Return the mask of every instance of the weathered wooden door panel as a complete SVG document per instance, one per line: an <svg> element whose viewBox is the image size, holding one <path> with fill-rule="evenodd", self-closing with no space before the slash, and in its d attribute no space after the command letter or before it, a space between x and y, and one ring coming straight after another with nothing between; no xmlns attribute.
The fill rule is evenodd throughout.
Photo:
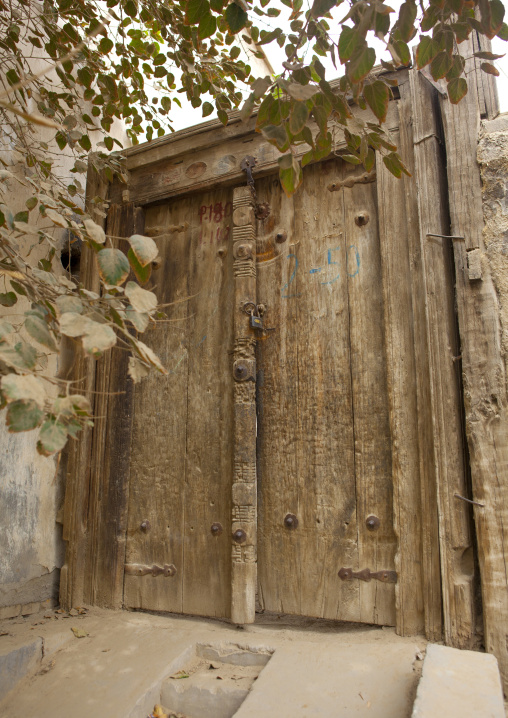
<svg viewBox="0 0 508 718"><path fill-rule="evenodd" d="M258 183L258 196L271 204L271 216L258 225L258 298L268 306L264 324L275 329L258 346L259 602L268 610L392 625L395 619L394 585L378 581L340 580L339 568L393 570L395 547L392 512L391 454L387 399L380 261L374 184L358 184L332 193L326 187L360 173L338 160L332 160L306 169L303 188L291 201L285 198L272 178ZM278 231L289 235L280 257L274 258L270 248ZM376 529L370 531L365 520L372 515L376 517ZM287 523L288 513L297 518Z"/></svg>
<svg viewBox="0 0 508 718"><path fill-rule="evenodd" d="M167 318L146 334L146 340L169 370L168 376L147 377L135 388L131 459L128 534L126 560L127 565L174 565L176 572L173 576L125 575L125 606L224 617L230 613L231 553L229 532L231 501L232 449L232 384L229 351L232 345L233 317L232 307L233 289L232 264L227 257L232 208L230 189L177 200L146 211L146 231L156 238L163 264L151 277L160 302L166 305ZM212 524L221 524L225 530L212 532ZM145 520L151 524L147 530L140 527Z"/></svg>

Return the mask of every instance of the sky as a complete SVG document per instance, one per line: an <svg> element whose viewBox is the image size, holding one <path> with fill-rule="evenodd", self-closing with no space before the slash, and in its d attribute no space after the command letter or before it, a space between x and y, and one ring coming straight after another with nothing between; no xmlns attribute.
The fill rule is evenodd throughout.
<svg viewBox="0 0 508 718"><path fill-rule="evenodd" d="M497 68L500 74L497 80L500 108L500 112L508 112L508 47L508 43L495 38L492 42L492 51L496 54L507 53L505 57L493 63ZM178 109L174 104L174 110L171 114L173 127L177 130L200 123L203 119L199 108L195 109L188 103L182 100L182 109ZM269 30L282 27L285 32L290 32L288 17L290 10L278 2L277 6L282 8L281 15L277 18L260 18L255 15L257 27ZM279 47L275 41L270 44L262 46L266 55L276 74L283 72L282 62L286 59L284 49ZM380 64L380 59L391 60L390 56L383 43L375 38L371 41L372 33L368 34L369 41L376 50L376 65ZM320 58L327 70L327 79L332 80L340 74L335 69L331 61ZM340 20L345 13L343 8L334 8L332 15L336 21ZM341 28L337 21L336 32L333 31L333 22L331 33L332 37L337 40L340 34ZM403 0L391 0L390 5L397 12ZM216 112L207 118L207 120L216 118ZM419 38L417 34L412 44L418 43ZM304 0L304 5L309 3L309 0ZM183 99L181 94L179 99Z"/></svg>

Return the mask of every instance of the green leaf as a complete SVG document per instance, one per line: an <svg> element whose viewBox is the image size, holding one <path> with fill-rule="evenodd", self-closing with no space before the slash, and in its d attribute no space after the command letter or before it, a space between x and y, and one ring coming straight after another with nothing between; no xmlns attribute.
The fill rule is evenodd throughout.
<svg viewBox="0 0 508 718"><path fill-rule="evenodd" d="M483 51L479 51L481 52L476 52L474 53L474 57L481 59L492 60L496 60L505 57L505 54L501 55L496 55L491 52Z"/></svg>
<svg viewBox="0 0 508 718"><path fill-rule="evenodd" d="M71 295L63 295L58 297L55 301L58 311L62 314L69 312L80 314L83 309L83 305L81 301L78 297Z"/></svg>
<svg viewBox="0 0 508 718"><path fill-rule="evenodd" d="M58 349L53 336L50 331L48 326L44 319L34 316L28 316L25 322L25 328L29 335L40 344L48 348L52 351L57 351Z"/></svg>
<svg viewBox="0 0 508 718"><path fill-rule="evenodd" d="M349 63L348 70L348 75L352 82L357 83L364 79L371 70L375 64L376 54L374 49L365 46L358 49L354 54Z"/></svg>
<svg viewBox="0 0 508 718"><path fill-rule="evenodd" d="M150 277L152 272L152 267L151 262L144 267L140 264L137 258L132 249L129 249L127 254L128 260L133 271L137 279L140 284L146 284Z"/></svg>
<svg viewBox="0 0 508 718"><path fill-rule="evenodd" d="M465 58L461 55L454 55L452 59L452 67L446 75L446 79L449 81L453 79L461 76L464 70L465 64Z"/></svg>
<svg viewBox="0 0 508 718"><path fill-rule="evenodd" d="M364 97L371 110L381 123L385 121L389 103L391 93L386 84L380 80L378 80L364 87Z"/></svg>
<svg viewBox="0 0 508 718"><path fill-rule="evenodd" d="M407 42L414 36L414 28L417 12L416 2L413 0L406 0L401 6L399 12L399 17L397 23L397 28L403 41Z"/></svg>
<svg viewBox="0 0 508 718"><path fill-rule="evenodd" d="M136 3L132 0L127 0L127 1L124 6L124 9L127 14L128 15L133 18L136 18L137 12L137 8Z"/></svg>
<svg viewBox="0 0 508 718"><path fill-rule="evenodd" d="M502 26L505 13L505 9L504 4L501 0L490 0L489 4L490 8L491 22L490 23L493 36L500 30Z"/></svg>
<svg viewBox="0 0 508 718"><path fill-rule="evenodd" d="M65 425L59 422L55 419L52 418L45 421L40 430L39 435L39 439L37 443L37 452L44 456L49 456L63 449L67 441L67 433Z"/></svg>
<svg viewBox="0 0 508 718"><path fill-rule="evenodd" d="M6 72L6 77L10 86L12 86L18 83L20 81L18 76L14 69L11 69Z"/></svg>
<svg viewBox="0 0 508 718"><path fill-rule="evenodd" d="M500 29L497 33L497 37L505 41L508 41L508 25L505 23L503 23Z"/></svg>
<svg viewBox="0 0 508 718"><path fill-rule="evenodd" d="M218 118L225 127L227 125L229 120L227 112L219 108L217 112Z"/></svg>
<svg viewBox="0 0 508 718"><path fill-rule="evenodd" d="M118 249L112 248L108 248L98 251L97 258L99 269L99 274L105 283L111 285L120 285L127 279L130 269L129 263L125 254Z"/></svg>
<svg viewBox="0 0 508 718"><path fill-rule="evenodd" d="M144 267L157 258L159 252L156 244L153 239L140 235L136 234L129 237L129 242L133 251L142 267Z"/></svg>
<svg viewBox="0 0 508 718"><path fill-rule="evenodd" d="M198 28L198 35L200 39L205 39L214 35L217 29L217 22L215 17L209 12L201 17Z"/></svg>
<svg viewBox="0 0 508 718"><path fill-rule="evenodd" d="M90 138L85 133L79 140L79 144L82 146L85 151L90 151L91 149L91 143Z"/></svg>
<svg viewBox="0 0 508 718"><path fill-rule="evenodd" d="M258 77L251 85L251 89L254 94L256 99L260 99L265 93L271 85L272 81L270 77L266 76L264 78ZM264 100L261 106L263 106Z"/></svg>
<svg viewBox="0 0 508 718"><path fill-rule="evenodd" d="M18 294L23 296L27 296L27 293L23 286L17 282L11 279L10 281L11 285L11 286L15 291Z"/></svg>
<svg viewBox="0 0 508 718"><path fill-rule="evenodd" d="M347 154L343 154L345 155L341 155L341 159L351 164L357 165L361 164L361 159L355 155Z"/></svg>
<svg viewBox="0 0 508 718"><path fill-rule="evenodd" d="M290 131L293 135L297 135L304 129L309 117L309 109L305 102L296 102L292 110L290 117L289 126Z"/></svg>
<svg viewBox="0 0 508 718"><path fill-rule="evenodd" d="M208 0L188 0L186 7L186 18L188 23L193 25L198 24L203 16L210 13L210 6Z"/></svg>
<svg viewBox="0 0 508 718"><path fill-rule="evenodd" d="M366 158L363 163L365 168L367 172L370 172L373 168L375 164L375 153L373 149L369 147Z"/></svg>
<svg viewBox="0 0 508 718"><path fill-rule="evenodd" d="M45 386L43 381L37 377L30 374L26 375L9 374L2 376L1 386L4 396L8 401L27 400L34 401L43 410L46 397Z"/></svg>
<svg viewBox="0 0 508 718"><path fill-rule="evenodd" d="M255 94L251 93L243 105L240 111L240 118L243 122L247 122L252 114L255 106Z"/></svg>
<svg viewBox="0 0 508 718"><path fill-rule="evenodd" d="M464 77L457 77L459 78L454 78L449 81L447 87L448 95L451 103L456 104L466 95L468 91L468 87L467 82Z"/></svg>
<svg viewBox="0 0 508 718"><path fill-rule="evenodd" d="M85 219L83 223L86 231L91 240L96 243L101 245L105 243L106 239L105 233L102 227L90 219Z"/></svg>
<svg viewBox="0 0 508 718"><path fill-rule="evenodd" d="M10 291L6 293L0 293L0 305L4 306L9 307L13 306L17 301L17 297L15 293Z"/></svg>
<svg viewBox="0 0 508 718"><path fill-rule="evenodd" d="M261 133L269 143L274 145L278 147L281 151L285 151L288 147L289 143L285 129L281 126L272 125L268 125L261 129Z"/></svg>
<svg viewBox="0 0 508 718"><path fill-rule="evenodd" d="M411 61L410 51L407 43L401 40L398 40L393 43L393 47L402 65L410 65Z"/></svg>
<svg viewBox="0 0 508 718"><path fill-rule="evenodd" d="M308 84L310 85L302 85L298 83L290 83L287 88L288 94L294 99L298 101L305 101L315 96L320 90L319 86Z"/></svg>
<svg viewBox="0 0 508 718"><path fill-rule="evenodd" d="M155 310L157 306L157 298L154 293L143 289L135 282L130 281L126 283L125 294L129 300L134 310L141 313L145 313L149 314Z"/></svg>
<svg viewBox="0 0 508 718"><path fill-rule="evenodd" d="M282 32L281 28L276 28L275 30L268 32L263 30L261 33L261 37L257 44L262 45L269 44L275 40L278 39Z"/></svg>
<svg viewBox="0 0 508 718"><path fill-rule="evenodd" d="M236 34L246 26L248 19L247 12L235 2L231 2L226 9L224 16L230 31L232 34Z"/></svg>
<svg viewBox="0 0 508 718"><path fill-rule="evenodd" d="M62 150L64 149L67 143L67 139L65 135L65 134L60 131L56 133L55 137L58 147Z"/></svg>
<svg viewBox="0 0 508 718"><path fill-rule="evenodd" d="M25 204L30 212L32 210L37 206L38 202L38 201L36 197L32 197L27 200L26 200Z"/></svg>
<svg viewBox="0 0 508 718"><path fill-rule="evenodd" d="M26 224L29 220L29 216L27 211L22 211L17 213L16 213L13 219L14 222L21 222Z"/></svg>
<svg viewBox="0 0 508 718"><path fill-rule="evenodd" d="M303 180L303 173L299 161L292 155L286 155L278 159L280 168L279 173L281 184L287 196L290 197L294 194L302 182Z"/></svg>
<svg viewBox="0 0 508 718"><path fill-rule="evenodd" d="M214 106L209 102L204 102L202 108L202 117L206 117L213 113L214 109Z"/></svg>
<svg viewBox="0 0 508 718"><path fill-rule="evenodd" d="M91 321L90 322L87 333L83 335L82 341L82 345L85 351L96 358L99 358L103 352L113 347L116 343L117 338L113 329L107 325Z"/></svg>
<svg viewBox="0 0 508 718"><path fill-rule="evenodd" d="M107 54L112 50L114 45L113 41L109 38L102 38L98 46L101 53L106 54Z"/></svg>
<svg viewBox="0 0 508 718"><path fill-rule="evenodd" d="M136 311L132 308L128 308L125 313L126 315L126 319L131 322L138 332L143 333L146 329L149 323L149 314Z"/></svg>
<svg viewBox="0 0 508 718"><path fill-rule="evenodd" d="M390 154L383 157L383 161L388 170L396 177L399 178L402 176L402 172L408 176L411 176L411 174L404 165L400 159L396 152L391 152Z"/></svg>
<svg viewBox="0 0 508 718"><path fill-rule="evenodd" d="M44 417L44 412L40 409L35 401L31 400L25 401L19 400L9 404L6 417L6 422L9 432L15 433L32 430L40 425Z"/></svg>
<svg viewBox="0 0 508 718"><path fill-rule="evenodd" d="M356 29L344 26L341 33L338 46L339 58L343 64L349 60L350 60L360 41L360 35Z"/></svg>
<svg viewBox="0 0 508 718"><path fill-rule="evenodd" d="M314 0L311 11L311 15L316 18L320 17L327 14L331 9L337 5L337 0Z"/></svg>
<svg viewBox="0 0 508 718"><path fill-rule="evenodd" d="M442 78L444 78L451 68L453 63L452 59L445 50L438 53L431 63L430 71L433 78L436 81Z"/></svg>
<svg viewBox="0 0 508 718"><path fill-rule="evenodd" d="M416 61L418 69L421 69L430 63L436 55L438 51L437 44L429 37L425 36L421 38L416 51Z"/></svg>
<svg viewBox="0 0 508 718"><path fill-rule="evenodd" d="M499 72L495 66L490 63L484 62L480 65L481 70L488 74L490 74L494 76L499 76Z"/></svg>

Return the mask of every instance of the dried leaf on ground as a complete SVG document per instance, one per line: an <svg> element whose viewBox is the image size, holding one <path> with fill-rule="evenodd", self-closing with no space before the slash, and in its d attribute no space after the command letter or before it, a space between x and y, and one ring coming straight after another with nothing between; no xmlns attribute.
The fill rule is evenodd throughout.
<svg viewBox="0 0 508 718"><path fill-rule="evenodd" d="M89 636L89 633L82 629L74 627L71 627L71 630L76 638L83 638Z"/></svg>

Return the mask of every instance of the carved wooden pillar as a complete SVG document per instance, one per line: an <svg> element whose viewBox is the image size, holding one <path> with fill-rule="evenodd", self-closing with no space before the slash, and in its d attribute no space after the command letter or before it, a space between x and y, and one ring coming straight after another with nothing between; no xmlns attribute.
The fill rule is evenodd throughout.
<svg viewBox="0 0 508 718"><path fill-rule="evenodd" d="M256 407L255 403L256 373L255 350L256 339L250 324L250 313L256 311L256 258L255 221L253 201L249 186L234 189L233 202L233 249L235 286L233 376L235 381L234 390L234 466L232 490L232 591L231 620L238 624L253 623L255 618L255 601L257 577L257 496L256 471Z"/></svg>

